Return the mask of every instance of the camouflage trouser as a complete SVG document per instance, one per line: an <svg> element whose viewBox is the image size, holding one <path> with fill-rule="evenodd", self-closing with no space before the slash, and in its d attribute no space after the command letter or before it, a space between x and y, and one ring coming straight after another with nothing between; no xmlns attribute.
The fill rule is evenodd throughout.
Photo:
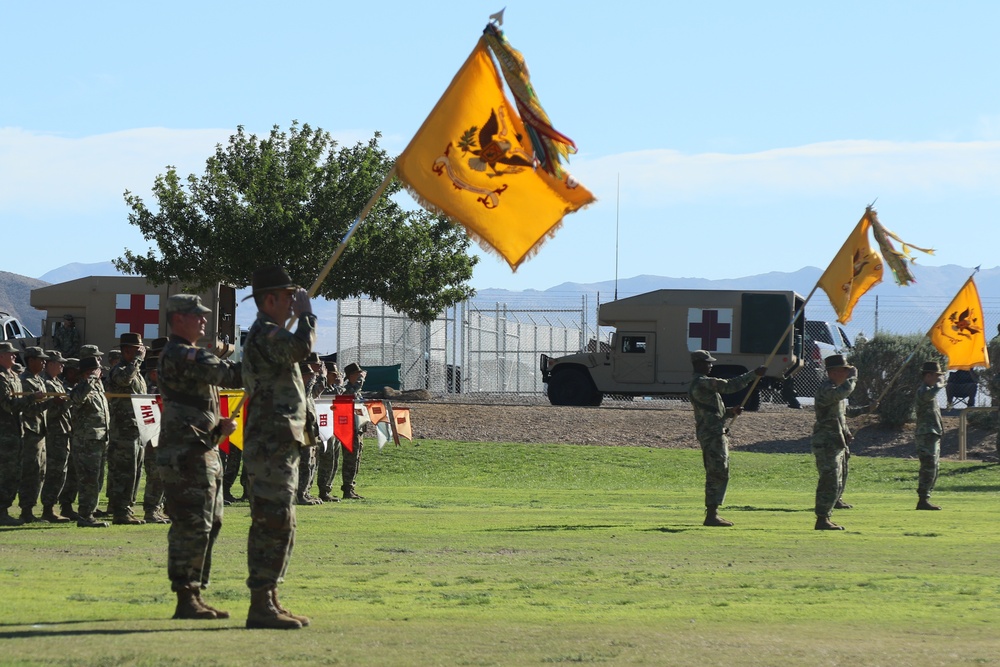
<svg viewBox="0 0 1000 667"><path fill-rule="evenodd" d="M244 492L240 495L245 495L248 488L245 466L241 466L243 457L240 449L236 447L231 447L229 453L224 458L224 487L225 491L230 493L238 477Z"/></svg>
<svg viewBox="0 0 1000 667"><path fill-rule="evenodd" d="M156 458L156 450L148 441L144 448L144 468L146 479L142 504L144 512L149 513L156 511L164 503L164 488Z"/></svg>
<svg viewBox="0 0 1000 667"><path fill-rule="evenodd" d="M65 479L62 489L59 495L58 501L61 506L69 507L76 502L78 491L77 479L75 466L72 459L72 448L70 448Z"/></svg>
<svg viewBox="0 0 1000 667"><path fill-rule="evenodd" d="M342 490L345 495L354 491L355 487L355 480L360 468L360 464L362 456L362 437L356 436L354 442L354 452L350 451L345 447L342 448Z"/></svg>
<svg viewBox="0 0 1000 667"><path fill-rule="evenodd" d="M78 438L74 435L72 441L71 454L75 469L79 494L78 513L84 517L92 517L97 506L100 492L103 482L104 463L106 459L108 444L107 440L95 440Z"/></svg>
<svg viewBox="0 0 1000 667"><path fill-rule="evenodd" d="M27 431L22 438L21 463L21 476L18 494L18 505L24 510L29 510L37 504L45 476L46 468L46 446L45 437Z"/></svg>
<svg viewBox="0 0 1000 667"><path fill-rule="evenodd" d="M108 486L109 512L116 516L129 514L134 503L141 478L141 473L143 465L143 448L137 437L133 439L117 439L110 442L108 453Z"/></svg>
<svg viewBox="0 0 1000 667"><path fill-rule="evenodd" d="M70 433L59 433L55 434L49 433L46 439L46 463L45 476L41 491L41 504L45 507L55 506L59 502L61 493L66 481L70 452Z"/></svg>
<svg viewBox="0 0 1000 667"><path fill-rule="evenodd" d="M309 496L316 475L317 465L317 446L312 446L301 450L298 486L297 493L299 497Z"/></svg>
<svg viewBox="0 0 1000 667"><path fill-rule="evenodd" d="M300 455L300 443L293 441L274 442L262 439L258 441L247 439L244 446L244 463L248 474L251 515L247 554L249 575L246 584L252 590L272 587L283 581L293 548L296 523L295 498L297 490Z"/></svg>
<svg viewBox="0 0 1000 667"><path fill-rule="evenodd" d="M8 510L12 505L16 497L20 483L21 471L21 436L4 433L0 433L0 510Z"/></svg>
<svg viewBox="0 0 1000 667"><path fill-rule="evenodd" d="M699 440L703 455L703 461L706 473L705 492L705 501L706 507L717 507L724 504L729 480L728 438L723 434L715 436L709 436Z"/></svg>
<svg viewBox="0 0 1000 667"><path fill-rule="evenodd" d="M843 491L842 478L846 448L835 446L813 445L812 448L819 476L816 492L815 505L816 516L827 517L831 516L834 505Z"/></svg>
<svg viewBox="0 0 1000 667"><path fill-rule="evenodd" d="M173 592L196 586L205 587L209 584L213 547L221 529L223 516L223 468L218 448L207 449L201 445L182 445L169 448L161 445L156 455L158 474L163 486L167 511L171 520L168 536L168 574Z"/></svg>
<svg viewBox="0 0 1000 667"><path fill-rule="evenodd" d="M839 501L842 497L848 480L849 470L849 463L851 455L849 447L845 447L843 461L841 471L841 478L838 497L837 498Z"/></svg>
<svg viewBox="0 0 1000 667"><path fill-rule="evenodd" d="M918 478L918 495L922 498L929 498L935 486L938 475L940 455L940 445L941 435L930 433L928 434L919 434L915 436L917 454L920 462Z"/></svg>
<svg viewBox="0 0 1000 667"><path fill-rule="evenodd" d="M341 444L337 438L331 437L327 444L326 450L317 453L317 485L321 495L331 493L338 468L340 456Z"/></svg>

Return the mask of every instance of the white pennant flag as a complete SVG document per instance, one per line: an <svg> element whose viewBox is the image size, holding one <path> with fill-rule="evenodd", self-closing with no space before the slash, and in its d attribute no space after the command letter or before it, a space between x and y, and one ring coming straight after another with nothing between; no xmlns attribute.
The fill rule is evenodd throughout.
<svg viewBox="0 0 1000 667"><path fill-rule="evenodd" d="M140 439L143 444L151 442L153 447L158 446L158 438L160 430L162 409L159 395L133 395L131 399L136 421L139 431Z"/></svg>
<svg viewBox="0 0 1000 667"><path fill-rule="evenodd" d="M378 449L381 450L388 441L391 436L390 431L390 426L388 421L381 421L375 425Z"/></svg>

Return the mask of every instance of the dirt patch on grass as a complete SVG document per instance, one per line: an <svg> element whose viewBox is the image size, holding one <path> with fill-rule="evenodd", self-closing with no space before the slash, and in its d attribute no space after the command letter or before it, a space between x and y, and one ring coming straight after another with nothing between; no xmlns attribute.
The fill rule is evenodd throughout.
<svg viewBox="0 0 1000 667"><path fill-rule="evenodd" d="M415 438L473 442L560 443L608 446L635 446L665 448L696 448L693 412L687 402L674 400L641 402L609 401L597 408L554 407L542 402L511 404L469 404L437 401L408 403ZM733 424L730 433L731 447L736 450L770 453L808 453L815 414L810 405L797 410L766 403L759 412L742 414ZM856 438L851 446L852 453L864 456L915 457L912 424L899 431L884 429L869 415L848 420ZM996 432L969 427L967 442L967 457L972 459L996 458ZM950 414L944 417L945 434L942 443L942 456L958 459L958 417Z"/></svg>

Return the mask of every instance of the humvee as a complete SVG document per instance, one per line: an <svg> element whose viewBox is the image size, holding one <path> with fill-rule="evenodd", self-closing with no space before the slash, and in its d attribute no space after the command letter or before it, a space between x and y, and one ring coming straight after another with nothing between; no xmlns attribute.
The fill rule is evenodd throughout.
<svg viewBox="0 0 1000 667"><path fill-rule="evenodd" d="M558 358L541 355L540 368L550 403L554 405L599 406L605 395L629 397L686 396L692 376L690 352L700 349L709 350L717 360L712 375L724 378L734 377L762 365L788 327L794 313L799 313L790 331L767 366L767 373L746 403L747 410L759 408L761 388L778 389L803 366L804 298L792 291L685 290L663 289L603 304L599 308L598 325L616 328L609 346L593 345L586 351ZM726 396L727 404L738 404L747 393Z"/></svg>

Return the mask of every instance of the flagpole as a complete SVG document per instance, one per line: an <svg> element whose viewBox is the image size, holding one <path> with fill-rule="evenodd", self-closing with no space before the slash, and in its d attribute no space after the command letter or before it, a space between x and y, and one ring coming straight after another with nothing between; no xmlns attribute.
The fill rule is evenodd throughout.
<svg viewBox="0 0 1000 667"><path fill-rule="evenodd" d="M916 347L900 366L896 372L890 379L877 399L870 407L868 411L869 414L877 410L880 403L908 364L916 354L917 350ZM931 327L925 334L924 338L929 338L936 325L947 313L950 303L949 303L942 312ZM962 292L980 269L978 265L969 277L956 293L956 296Z"/></svg>

